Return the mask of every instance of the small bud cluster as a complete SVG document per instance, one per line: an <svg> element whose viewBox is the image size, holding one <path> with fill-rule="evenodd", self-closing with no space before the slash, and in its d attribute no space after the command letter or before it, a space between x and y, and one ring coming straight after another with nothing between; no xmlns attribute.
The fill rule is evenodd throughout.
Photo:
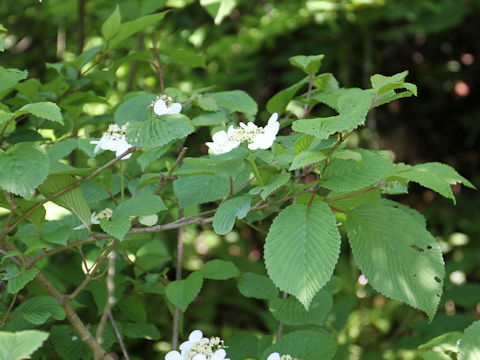
<svg viewBox="0 0 480 360"><path fill-rule="evenodd" d="M101 211L94 216L97 221L98 221L102 219L110 220L113 214L113 210L109 208L105 208L105 209Z"/></svg>
<svg viewBox="0 0 480 360"><path fill-rule="evenodd" d="M210 340L206 339L201 339L193 344L189 351L186 355L186 359L193 360L195 356L200 354L205 355L208 360L213 356L217 350L224 348L224 341L218 337L211 337Z"/></svg>
<svg viewBox="0 0 480 360"><path fill-rule="evenodd" d="M156 103L160 100L164 102L167 107L171 104L173 103L173 98L167 95L164 94L160 96L157 96L155 100L150 103L147 107L148 108L154 108L155 103Z"/></svg>
<svg viewBox="0 0 480 360"><path fill-rule="evenodd" d="M106 136L117 140L122 138L126 133L127 128L129 124L129 123L124 124L126 125L121 126L121 127L116 124L110 124L106 132L105 131Z"/></svg>
<svg viewBox="0 0 480 360"><path fill-rule="evenodd" d="M260 134L264 133L264 131L263 127L259 127L253 124L254 123L249 123L249 126L247 126L240 128L235 129L231 135L228 139L231 141L238 142L240 143L245 141L249 143L252 143L255 139L258 134Z"/></svg>
<svg viewBox="0 0 480 360"><path fill-rule="evenodd" d="M282 360L296 360L298 359L294 358L290 355L283 355L279 358Z"/></svg>

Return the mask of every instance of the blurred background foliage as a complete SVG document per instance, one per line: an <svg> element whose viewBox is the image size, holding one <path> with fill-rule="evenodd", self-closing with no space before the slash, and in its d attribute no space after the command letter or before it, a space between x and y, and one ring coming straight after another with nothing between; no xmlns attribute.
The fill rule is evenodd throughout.
<svg viewBox="0 0 480 360"><path fill-rule="evenodd" d="M288 58L295 55L326 54L322 70L335 74L341 86L369 88L369 77L375 73L391 75L407 69L410 73L407 80L418 85L420 97L399 100L377 109L370 116L367 126L350 139L350 144L392 150L396 160L414 164L429 161L439 161L453 166L479 188L480 182L480 104L478 100L480 85L480 39L478 35L480 0L274 0L223 0L219 12L220 1L194 0L42 0L1 0L0 5L0 22L9 32L0 34L4 39L5 52L0 54L0 66L29 70L29 78L37 78L43 83L54 84L57 76L56 63L74 60L79 54L101 44L101 26L118 2L123 22L166 9L172 9L162 22L137 35L107 55L105 69L115 66L114 71L96 72L85 78L76 91L94 91L91 99L70 110L70 115L87 122L99 120L104 124L112 120L114 108L129 94L136 91L159 93L158 77L148 61L153 58L152 43L158 41L160 53L168 56L180 48L205 55L206 68L193 68L172 62L165 70L166 87L176 87L186 92L213 86L216 91L240 89L246 91L257 101L262 113L269 98L304 77L300 71L289 66ZM475 319L480 319L480 199L473 190L455 187L457 206L424 188L413 187L410 194L397 199L425 213L430 229L439 239L448 268L445 289L438 315L430 326L422 313L377 294L363 281L348 252L344 251L330 286L336 289L334 309L327 323L341 344L336 359L413 359L415 347L447 331L462 331ZM264 302L241 298L233 282L209 282L184 318L189 329L202 328L206 334L221 333L226 338L243 330L275 333L276 325L269 316ZM238 233L232 233L223 241L206 227L203 231L196 226L186 230L186 269L196 269L204 261L217 257L234 261L242 271L263 272L262 252L264 236L246 227ZM156 317L163 338L153 347L145 347L140 340L131 344L140 358L147 358L153 352L167 349L170 315L151 299L152 294L137 295L120 304L127 315L137 308L135 317ZM204 139L189 139L189 155L205 154ZM71 268L73 263L60 258L54 266L65 271L80 271ZM175 235L159 234L157 238L174 247ZM80 299L87 311L92 299ZM168 255L160 246L156 248L158 256ZM124 285L135 288L135 282Z"/></svg>

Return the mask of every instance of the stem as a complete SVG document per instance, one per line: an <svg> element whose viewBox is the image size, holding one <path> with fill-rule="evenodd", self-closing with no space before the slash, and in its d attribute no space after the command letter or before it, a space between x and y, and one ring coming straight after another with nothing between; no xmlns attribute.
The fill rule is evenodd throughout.
<svg viewBox="0 0 480 360"><path fill-rule="evenodd" d="M129 360L129 356L126 349L120 333L117 326L112 314L110 310L108 313L108 316L112 325L112 327L114 331L120 346L123 354L125 358L125 360Z"/></svg>
<svg viewBox="0 0 480 360"><path fill-rule="evenodd" d="M119 166L120 166L120 170L121 186L121 202L124 202L124 197L125 199L124 192L124 166L122 161L120 161Z"/></svg>
<svg viewBox="0 0 480 360"><path fill-rule="evenodd" d="M283 322L279 322L278 329L277 327L276 342L277 342L281 339L283 331L284 324ZM286 299L288 296L289 295L285 292L283 292L282 297L282 299Z"/></svg>
<svg viewBox="0 0 480 360"><path fill-rule="evenodd" d="M370 188L366 189L350 194L338 198L332 199L326 199L325 201L326 203L333 202L356 196L357 195L373 190L377 189L385 185L386 183L384 182L382 183L380 183Z"/></svg>
<svg viewBox="0 0 480 360"><path fill-rule="evenodd" d="M253 168L254 173L257 180L260 185L263 186L264 184L263 180L260 174L255 161L253 157L253 155L251 151L249 149L249 155Z"/></svg>
<svg viewBox="0 0 480 360"><path fill-rule="evenodd" d="M182 270L183 248L183 240L184 228L182 227L178 229L177 250L176 269L176 273L175 280L177 281L181 280L182 276ZM177 349L178 343L179 331L180 313L180 309L175 305L174 312L173 322L172 337L172 350ZM179 209L178 217L182 218L184 213L183 209Z"/></svg>
<svg viewBox="0 0 480 360"><path fill-rule="evenodd" d="M106 281L108 294L107 297L107 302L96 332L96 339L100 346L103 342L102 334L104 330L108 317L115 302L114 292L115 290L114 278L115 272L115 260L116 254L113 250L109 255L108 272Z"/></svg>
<svg viewBox="0 0 480 360"><path fill-rule="evenodd" d="M18 294L19 293L15 293L12 300L2 321L0 324L0 329L4 327L7 322L7 320L10 314L11 310L12 310L17 298Z"/></svg>
<svg viewBox="0 0 480 360"><path fill-rule="evenodd" d="M309 76L309 81L307 94L306 98L307 100L309 99L311 95L311 91L313 86L314 76L315 75L311 74ZM308 111L308 106L306 103L304 106L304 110L302 118L306 118Z"/></svg>

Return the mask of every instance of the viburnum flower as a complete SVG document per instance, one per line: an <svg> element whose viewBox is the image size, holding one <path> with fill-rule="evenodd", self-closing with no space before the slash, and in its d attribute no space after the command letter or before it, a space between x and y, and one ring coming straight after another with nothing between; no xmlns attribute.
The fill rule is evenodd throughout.
<svg viewBox="0 0 480 360"><path fill-rule="evenodd" d="M100 224L100 219L105 219L110 220L113 214L113 210L109 208L105 208L105 209L101 211L97 214L96 212L93 212L91 216L91 224ZM78 230L81 229L86 228L86 224L82 224L82 225L75 227L74 230Z"/></svg>
<svg viewBox="0 0 480 360"><path fill-rule="evenodd" d="M281 355L277 352L274 352L268 356L267 360L296 360L298 359L294 358L290 355Z"/></svg>
<svg viewBox="0 0 480 360"><path fill-rule="evenodd" d="M253 122L249 122L248 124L240 123L240 128L235 129L231 125L227 132L221 131L212 135L213 142L207 142L206 144L214 154L222 154L230 151L239 146L242 142L247 141L249 150L267 149L272 146L280 127L278 120L278 114L274 112L269 119L267 124L264 128L256 126Z"/></svg>
<svg viewBox="0 0 480 360"><path fill-rule="evenodd" d="M125 135L128 123L120 127L116 124L110 124L106 132L102 136L100 140L93 140L89 142L92 144L96 144L94 151L96 154L100 149L105 150L114 151L117 157L132 147L127 141ZM124 160L130 158L132 153L126 155L121 159Z"/></svg>
<svg viewBox="0 0 480 360"><path fill-rule="evenodd" d="M231 360L226 358L226 352L223 347L223 340L217 337L204 338L201 330L195 330L190 333L188 341L184 342L179 346L180 352L174 350L166 354L165 360Z"/></svg>
<svg viewBox="0 0 480 360"><path fill-rule="evenodd" d="M182 109L182 105L179 103L173 103L173 99L171 97L164 95L160 96L162 97L157 97L157 98L153 104L152 104L155 114L159 116L169 114L176 114L180 113Z"/></svg>

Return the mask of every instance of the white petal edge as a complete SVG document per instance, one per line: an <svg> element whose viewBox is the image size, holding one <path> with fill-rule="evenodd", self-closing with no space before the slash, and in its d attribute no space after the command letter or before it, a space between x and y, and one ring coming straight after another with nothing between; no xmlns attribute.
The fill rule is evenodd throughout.
<svg viewBox="0 0 480 360"><path fill-rule="evenodd" d="M267 359L268 360L280 360L280 356L279 353L275 352L271 354L270 354Z"/></svg>
<svg viewBox="0 0 480 360"><path fill-rule="evenodd" d="M191 332L189 336L189 341L193 343L198 341L203 338L203 334L201 330L195 330Z"/></svg>
<svg viewBox="0 0 480 360"><path fill-rule="evenodd" d="M176 114L180 113L182 109L182 105L179 103L173 103L168 107L167 112L169 114Z"/></svg>
<svg viewBox="0 0 480 360"><path fill-rule="evenodd" d="M169 351L165 356L165 360L183 360L183 358L179 352L177 351Z"/></svg>
<svg viewBox="0 0 480 360"><path fill-rule="evenodd" d="M166 104L164 100L163 100L160 99L155 102L153 110L154 110L155 114L160 115L158 116L164 115L168 113L168 110Z"/></svg>

